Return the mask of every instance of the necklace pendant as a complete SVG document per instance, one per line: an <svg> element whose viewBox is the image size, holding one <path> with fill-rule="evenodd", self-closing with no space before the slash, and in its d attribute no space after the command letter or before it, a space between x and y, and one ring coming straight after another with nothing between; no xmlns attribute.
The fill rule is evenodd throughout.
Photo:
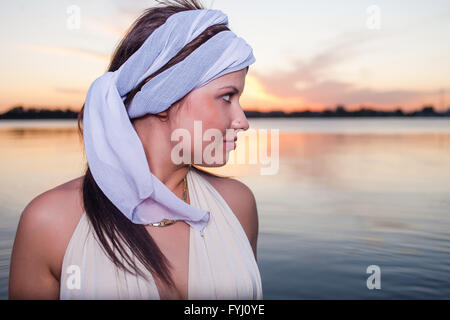
<svg viewBox="0 0 450 320"><path fill-rule="evenodd" d="M171 225L177 222L177 220L164 219L160 221L161 222L147 224L147 226L163 227ZM187 181L185 176L184 181L183 199L186 203L187 193L186 191Z"/></svg>

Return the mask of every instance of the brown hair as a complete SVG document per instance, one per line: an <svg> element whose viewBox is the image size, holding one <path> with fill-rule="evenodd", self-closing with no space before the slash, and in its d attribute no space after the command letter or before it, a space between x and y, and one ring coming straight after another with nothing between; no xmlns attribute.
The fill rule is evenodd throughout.
<svg viewBox="0 0 450 320"><path fill-rule="evenodd" d="M172 267L143 225L132 223L104 194L95 181L87 163L82 188L84 209L106 253L116 266L134 275L138 274L143 277L147 278L143 272L137 266L120 241L121 239L133 254L152 274L156 275L168 285L175 286L168 268ZM172 14L186 10L205 9L197 0L178 0L176 1L157 1L164 6L157 6L146 9L131 26L127 33L118 45L111 60L108 71L115 71L140 47L153 31L163 24ZM181 61L203 43L216 34L229 28L223 24L217 24L209 27L196 38L189 43L163 67L137 85L126 97L124 104L127 109L134 96L148 80ZM83 133L81 123L83 119L84 103L78 115L78 127L81 138ZM115 249L129 267L127 267L116 254ZM210 175L212 174L193 166L195 169ZM160 115L156 114L160 119Z"/></svg>

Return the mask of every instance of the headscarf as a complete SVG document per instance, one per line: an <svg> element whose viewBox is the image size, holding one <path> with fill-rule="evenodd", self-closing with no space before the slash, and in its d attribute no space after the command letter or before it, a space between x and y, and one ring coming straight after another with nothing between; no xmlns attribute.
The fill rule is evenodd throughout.
<svg viewBox="0 0 450 320"><path fill-rule="evenodd" d="M83 117L83 132L86 156L92 176L104 194L128 219L137 224L147 224L159 222L164 219L183 220L203 235L203 231L210 218L210 212L193 206L180 199L150 171L142 143L130 120L148 114L156 114L166 110L175 102L194 90L225 74L243 69L255 62L251 47L241 38L227 30L218 33L207 40L183 60L149 80L133 98L128 110L124 104L125 96L142 81L162 67L186 45L211 25L220 24L228 25L228 16L219 10L204 9L182 11L171 15L161 26L154 30L137 51L133 53L119 69L113 72L108 72L96 79L89 88L85 102Z"/></svg>

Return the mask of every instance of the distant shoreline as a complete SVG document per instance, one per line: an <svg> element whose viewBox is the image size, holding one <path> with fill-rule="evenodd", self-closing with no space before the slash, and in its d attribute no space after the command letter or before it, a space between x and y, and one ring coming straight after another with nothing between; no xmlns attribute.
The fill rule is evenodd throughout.
<svg viewBox="0 0 450 320"><path fill-rule="evenodd" d="M288 113L280 110L276 110L268 112L263 112L248 110L243 110L247 118L339 118L343 117L347 118L352 117L358 118L365 117L450 117L450 108L443 112L436 112L433 106L425 106L420 110L405 112L400 109L393 111L385 111L363 108L353 111L348 111L342 105L333 110L315 111L300 111ZM60 110L40 109L32 108L26 109L20 106L11 109L0 115L0 120L40 120L63 119L77 119L79 113L70 109Z"/></svg>

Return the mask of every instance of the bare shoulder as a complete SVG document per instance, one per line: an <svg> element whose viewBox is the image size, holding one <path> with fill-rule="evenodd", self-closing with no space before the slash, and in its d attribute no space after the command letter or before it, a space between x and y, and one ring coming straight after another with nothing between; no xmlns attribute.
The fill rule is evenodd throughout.
<svg viewBox="0 0 450 320"><path fill-rule="evenodd" d="M22 213L19 224L20 227L29 227L30 224L34 228L49 228L53 229L53 234L58 233L58 230L64 230L65 225L70 225L72 221L78 220L82 212L82 177L79 177L44 192L32 199L25 208Z"/></svg>
<svg viewBox="0 0 450 320"><path fill-rule="evenodd" d="M25 229L31 228L40 234L40 239L47 240L46 247L51 255L51 262L56 262L56 265L52 263L51 268L53 272L58 272L58 265L61 260L69 240L75 228L81 217L83 211L82 190L82 177L79 177L49 190L39 195L31 201L23 211L19 225ZM54 275L59 278L59 272ZM58 240L54 242L51 240Z"/></svg>
<svg viewBox="0 0 450 320"><path fill-rule="evenodd" d="M42 297L46 294L30 284L42 281L41 286L52 287L59 281L62 261L66 247L83 211L81 193L82 177L79 177L42 193L29 202L21 214L15 238L11 256L10 283L11 296L24 297L29 294L33 297Z"/></svg>
<svg viewBox="0 0 450 320"><path fill-rule="evenodd" d="M241 224L252 246L256 258L256 251L258 232L258 217L256 201L255 197L251 189L244 183L236 179L225 177L219 177L197 170L219 193L222 196Z"/></svg>

